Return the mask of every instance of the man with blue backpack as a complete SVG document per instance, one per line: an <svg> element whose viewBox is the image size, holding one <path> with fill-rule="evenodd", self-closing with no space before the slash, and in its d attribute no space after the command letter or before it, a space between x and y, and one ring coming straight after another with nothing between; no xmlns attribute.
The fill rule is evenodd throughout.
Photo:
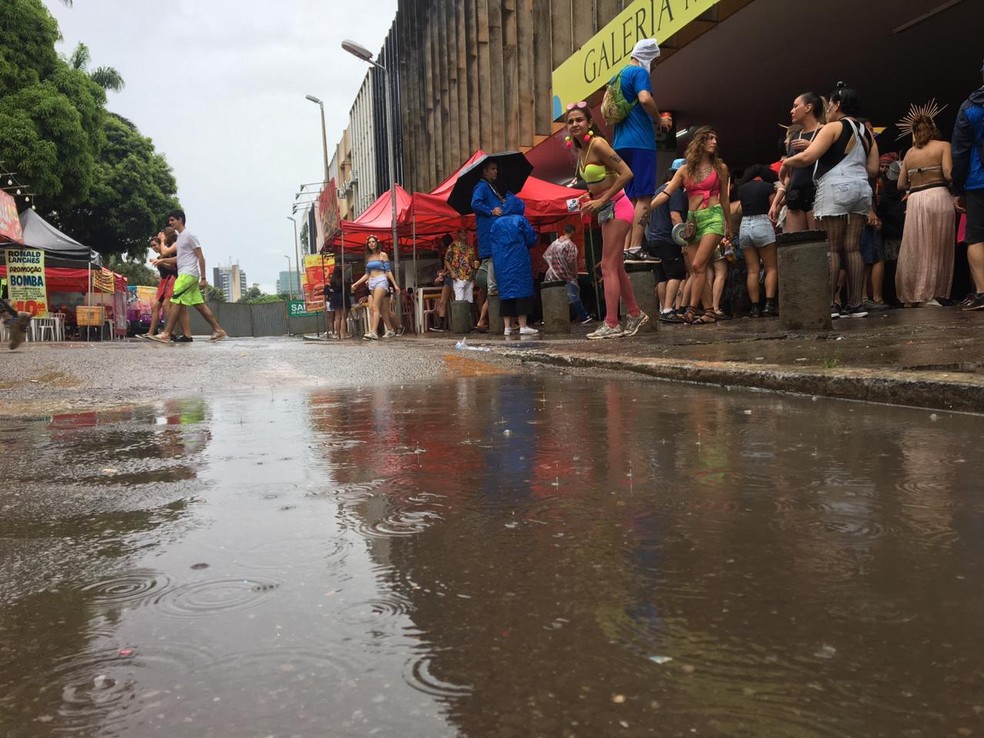
<svg viewBox="0 0 984 738"><path fill-rule="evenodd" d="M952 189L957 210L966 213L966 232L967 254L971 276L975 286L975 292L964 301L965 310L984 310L984 86L971 93L961 107L957 117L952 138ZM984 74L984 64L981 69Z"/></svg>
<svg viewBox="0 0 984 738"><path fill-rule="evenodd" d="M625 193L634 205L634 221L624 246L627 260L636 261L647 259L643 248L646 217L657 185L657 150L654 120L663 128L669 129L673 122L668 114L661 115L654 98L650 76L652 64L661 53L656 39L642 39L636 43L631 53L629 62L609 83L601 109L606 122L613 126L613 149L627 163L634 176L625 189Z"/></svg>

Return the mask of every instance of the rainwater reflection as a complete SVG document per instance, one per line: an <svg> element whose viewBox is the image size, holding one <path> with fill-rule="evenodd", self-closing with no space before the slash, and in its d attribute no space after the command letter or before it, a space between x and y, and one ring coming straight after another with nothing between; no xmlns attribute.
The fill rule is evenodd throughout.
<svg viewBox="0 0 984 738"><path fill-rule="evenodd" d="M0 732L12 735L307 735L520 736L693 735L749 736L938 735L984 731L984 675L978 625L984 617L984 526L978 417L694 388L639 380L512 376L317 392L258 394L4 425L0 475Z"/></svg>

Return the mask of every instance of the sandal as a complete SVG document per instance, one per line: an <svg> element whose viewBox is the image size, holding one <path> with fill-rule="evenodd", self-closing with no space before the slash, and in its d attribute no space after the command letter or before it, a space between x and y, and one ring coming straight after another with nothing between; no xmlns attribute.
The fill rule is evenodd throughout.
<svg viewBox="0 0 984 738"><path fill-rule="evenodd" d="M696 309L692 307L686 307L679 315L682 322L686 324L693 324L698 318Z"/></svg>
<svg viewBox="0 0 984 738"><path fill-rule="evenodd" d="M707 313L717 320L730 320L731 316L726 313L722 310L718 309L716 310L713 309Z"/></svg>
<svg viewBox="0 0 984 738"><path fill-rule="evenodd" d="M690 324L696 326L701 325L712 324L717 322L717 318L710 312L705 312L705 313L695 318Z"/></svg>

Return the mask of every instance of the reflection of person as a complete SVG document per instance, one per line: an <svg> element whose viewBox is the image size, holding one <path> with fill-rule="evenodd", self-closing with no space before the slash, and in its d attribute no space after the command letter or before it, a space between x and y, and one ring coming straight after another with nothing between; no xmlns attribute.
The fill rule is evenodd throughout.
<svg viewBox="0 0 984 738"><path fill-rule="evenodd" d="M480 268L484 275L486 297L497 294L497 285L489 238L490 230L495 219L501 216L507 197L498 191L494 183L498 177L498 163L492 159L483 164L482 179L473 187L471 206L475 215L478 255L481 262ZM487 328L488 300L483 303L477 327Z"/></svg>
<svg viewBox="0 0 984 738"><path fill-rule="evenodd" d="M705 125L696 131L685 152L685 163L676 173L660 194L653 198L651 207L656 208L667 202L674 192L683 187L688 197L688 222L693 221L696 227L695 237L697 246L691 262L690 303L681 317L687 323L694 324L715 323L717 318L707 312L698 316L698 307L701 302L707 311L713 310L713 300L707 276L708 266L718 246L725 237L731 239L729 177L728 168L718 154L717 133L711 128Z"/></svg>
<svg viewBox="0 0 984 738"><path fill-rule="evenodd" d="M400 289L392 273L392 268L386 253L382 251L381 245L375 236L369 236L366 241L365 274L351 286L353 291L363 283L367 284L369 291L369 320L364 338L368 340L376 340L380 338L377 329L378 324L381 319L385 330L383 338L390 338L396 335L388 303L390 285L396 294L400 295Z"/></svg>
<svg viewBox="0 0 984 738"><path fill-rule="evenodd" d="M632 173L632 179L623 185L634 210L631 228L624 240L624 247L628 252L624 258L646 259L643 248L645 220L657 185L657 150L654 121L658 121L661 128L668 129L673 125L669 114L661 115L654 98L650 76L652 64L661 52L655 39L642 39L634 45L628 64L619 71L618 80L625 100L633 105L625 119L613 125L613 147L619 157L625 161Z"/></svg>
<svg viewBox="0 0 984 738"><path fill-rule="evenodd" d="M949 299L954 267L955 231L955 211L949 188L952 172L951 144L940 140L940 133L934 122L935 106L912 107L912 113L897 124L899 130L911 132L913 145L903 159L898 180L899 189L908 191L905 222L896 275L897 299L907 306L921 306L926 303L940 304L936 298Z"/></svg>
<svg viewBox="0 0 984 738"><path fill-rule="evenodd" d="M551 243L542 256L548 265L548 269L545 275L545 281L561 281L565 282L569 305L574 309L576 319L584 325L594 321L584 308L580 295L580 289L577 279L577 247L572 239L576 228L571 224L566 224L563 235Z"/></svg>
<svg viewBox="0 0 984 738"><path fill-rule="evenodd" d="M952 137L953 189L957 210L966 213L966 231L967 257L976 292L964 301L965 310L984 310L984 85L970 94L961 106L956 120Z"/></svg>
<svg viewBox="0 0 984 738"><path fill-rule="evenodd" d="M527 324L527 319L534 309L534 282L532 260L529 249L536 243L536 236L529 222L523 215L525 207L522 201L515 199L504 213L496 219L489 234L498 282L501 315L505 324L504 335L511 335L513 331L513 318L517 319L519 335L534 335L539 332Z"/></svg>
<svg viewBox="0 0 984 738"><path fill-rule="evenodd" d="M590 107L584 101L568 105L566 121L568 129L568 145L576 149L578 158L577 171L587 185L589 195L582 201L581 212L590 216L597 216L603 239L601 266L606 308L605 321L598 329L587 335L587 339L605 339L634 335L650 318L638 308L624 264L623 245L633 223L634 209L622 188L634 177L628 165L613 149L606 139L596 132ZM624 301L628 312L623 325L619 325L619 300Z"/></svg>
<svg viewBox="0 0 984 738"><path fill-rule="evenodd" d="M209 340L216 341L226 338L226 334L206 304L201 289L207 286L204 255L197 237L187 230L185 223L186 217L183 210L173 210L168 215L167 223L178 233L176 244L176 263L178 276L175 282L171 298L172 309L168 317L164 331L159 336L150 336L151 340L168 343L177 324L187 313L187 308L193 306L214 330Z"/></svg>
<svg viewBox="0 0 984 738"><path fill-rule="evenodd" d="M826 115L829 122L823 126L807 148L783 162L781 177L791 170L815 165L816 192L814 210L817 227L827 234L830 281L832 289L831 316L867 317L868 313L862 304L864 275L864 263L860 248L861 232L868 219L872 198L869 178L878 175L879 152L874 137L857 118L861 112L860 95L840 81L828 100ZM846 268L848 292L847 307L842 311L836 305L838 275L842 262Z"/></svg>

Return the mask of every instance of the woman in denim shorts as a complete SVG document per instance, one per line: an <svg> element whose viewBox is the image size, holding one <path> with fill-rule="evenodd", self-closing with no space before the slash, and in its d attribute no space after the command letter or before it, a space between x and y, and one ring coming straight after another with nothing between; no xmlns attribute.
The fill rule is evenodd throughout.
<svg viewBox="0 0 984 738"><path fill-rule="evenodd" d="M775 229L769 213L776 196L775 183L778 176L766 165L753 165L746 170L738 186L739 213L742 218L739 231L739 246L747 267L746 285L751 304L749 315L754 317L779 315L776 297L778 285L778 273ZM764 269L765 305L761 307L760 269Z"/></svg>

